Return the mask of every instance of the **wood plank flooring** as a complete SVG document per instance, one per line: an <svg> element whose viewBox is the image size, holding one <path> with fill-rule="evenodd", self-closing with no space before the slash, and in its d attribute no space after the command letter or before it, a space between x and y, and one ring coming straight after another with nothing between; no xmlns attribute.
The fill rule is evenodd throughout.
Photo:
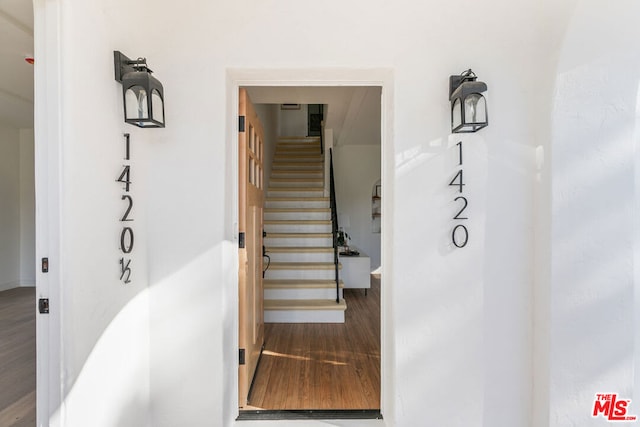
<svg viewBox="0 0 640 427"><path fill-rule="evenodd" d="M36 370L35 287L23 287L0 292L0 426L7 427L32 427L36 425L36 401L35 397L36 381Z"/></svg>
<svg viewBox="0 0 640 427"><path fill-rule="evenodd" d="M323 409L380 409L380 280L372 277L371 288L366 297L363 289L344 289L344 297L348 305L345 324L265 324L265 347L249 398L250 409L278 410Z"/></svg>

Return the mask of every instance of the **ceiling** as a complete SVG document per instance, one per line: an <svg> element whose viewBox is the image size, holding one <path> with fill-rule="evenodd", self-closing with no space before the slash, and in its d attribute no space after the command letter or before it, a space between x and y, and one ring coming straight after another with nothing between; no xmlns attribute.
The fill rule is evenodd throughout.
<svg viewBox="0 0 640 427"><path fill-rule="evenodd" d="M0 0L0 123L17 128L33 128L34 92L33 66L25 61L25 57L33 57L33 8L31 0Z"/></svg>
<svg viewBox="0 0 640 427"><path fill-rule="evenodd" d="M281 86L279 87L251 87L246 88L253 103L258 104L281 104L285 103L302 104L323 104L327 105L324 116L325 128L333 129L334 135L334 142L336 146L348 144L367 145L373 145L380 144L381 136L381 87L350 86L330 87L311 87Z"/></svg>

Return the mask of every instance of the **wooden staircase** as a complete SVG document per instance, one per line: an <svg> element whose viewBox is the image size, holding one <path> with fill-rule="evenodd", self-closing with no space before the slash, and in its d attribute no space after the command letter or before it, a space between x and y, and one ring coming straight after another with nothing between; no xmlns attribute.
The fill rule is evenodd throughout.
<svg viewBox="0 0 640 427"><path fill-rule="evenodd" d="M339 303L336 302L335 266L333 260L331 217L329 198L324 196L324 157L320 153L320 139L315 137L279 138L276 149L264 213L265 240L266 252L271 261L264 280L264 318L266 323L344 323L345 302L342 296L342 283L340 282Z"/></svg>

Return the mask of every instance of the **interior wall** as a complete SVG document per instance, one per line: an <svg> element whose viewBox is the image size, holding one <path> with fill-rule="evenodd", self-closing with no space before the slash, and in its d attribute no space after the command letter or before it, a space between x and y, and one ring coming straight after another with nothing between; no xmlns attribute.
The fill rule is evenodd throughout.
<svg viewBox="0 0 640 427"><path fill-rule="evenodd" d="M0 125L0 250L0 291L20 286L20 133L18 129Z"/></svg>
<svg viewBox="0 0 640 427"><path fill-rule="evenodd" d="M302 104L298 110L280 110L280 136L307 136L308 130L308 116L307 118L308 105Z"/></svg>
<svg viewBox="0 0 640 427"><path fill-rule="evenodd" d="M33 129L22 129L19 131L20 183L20 280L21 286L35 286L36 281L35 272L36 265L35 256L35 183L34 160L34 133Z"/></svg>
<svg viewBox="0 0 640 427"><path fill-rule="evenodd" d="M380 146L374 145L345 145L334 148L334 168L336 187L336 198L339 218L345 225L339 224L351 238L349 245L354 247L370 257L372 270L380 266L381 258L380 233L372 233L371 197L374 184L381 178L381 153ZM344 223L348 219L348 226Z"/></svg>

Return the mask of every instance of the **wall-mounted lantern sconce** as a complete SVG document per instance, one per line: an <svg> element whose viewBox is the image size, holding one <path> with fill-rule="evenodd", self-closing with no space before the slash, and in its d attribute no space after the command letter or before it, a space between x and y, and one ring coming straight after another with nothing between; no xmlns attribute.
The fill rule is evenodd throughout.
<svg viewBox="0 0 640 427"><path fill-rule="evenodd" d="M484 82L476 81L477 77L473 71L470 69L459 75L454 75L450 76L450 81L449 98L451 102L451 128L453 133L472 133L487 126L488 120L486 101L482 93L487 90L487 86Z"/></svg>
<svg viewBox="0 0 640 427"><path fill-rule="evenodd" d="M164 94L162 84L152 76L152 72L147 66L145 57L134 60L130 59L118 51L114 51L115 80L122 83L123 90L124 112L125 122L142 128L157 127L165 128L164 109Z"/></svg>

